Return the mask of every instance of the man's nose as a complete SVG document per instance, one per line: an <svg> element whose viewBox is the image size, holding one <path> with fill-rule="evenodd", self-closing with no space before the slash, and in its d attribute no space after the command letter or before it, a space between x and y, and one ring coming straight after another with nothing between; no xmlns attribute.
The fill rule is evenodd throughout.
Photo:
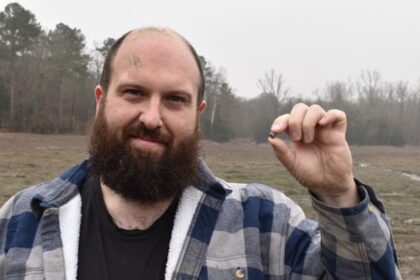
<svg viewBox="0 0 420 280"><path fill-rule="evenodd" d="M162 122L161 114L160 109L160 100L152 99L146 104L143 105L145 105L142 110L139 117L139 121L145 125L145 127L151 130L161 127L163 123Z"/></svg>

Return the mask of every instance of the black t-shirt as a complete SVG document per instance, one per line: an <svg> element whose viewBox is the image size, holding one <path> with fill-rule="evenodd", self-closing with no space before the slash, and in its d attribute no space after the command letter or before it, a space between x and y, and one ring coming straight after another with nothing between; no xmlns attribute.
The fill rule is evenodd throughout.
<svg viewBox="0 0 420 280"><path fill-rule="evenodd" d="M118 228L107 211L103 198L98 177L90 175L81 189L82 203L82 215L79 245L78 266L77 280L94 279L103 280L164 279L167 258L171 233L176 210L177 202L173 203L163 215L149 228L145 230L126 230Z"/></svg>

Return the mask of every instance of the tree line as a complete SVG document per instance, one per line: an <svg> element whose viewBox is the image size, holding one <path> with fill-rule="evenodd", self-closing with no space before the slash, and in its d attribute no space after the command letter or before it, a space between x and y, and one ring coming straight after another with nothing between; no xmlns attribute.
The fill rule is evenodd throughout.
<svg viewBox="0 0 420 280"><path fill-rule="evenodd" d="M98 83L104 59L114 39L108 37L92 49L86 48L86 40L81 30L59 22L53 30L45 31L37 21L34 14L17 3L9 3L0 14L0 130L39 133L86 133L95 114L94 86ZM293 96L281 73L270 70L256 82L259 89L255 98L247 99L238 96L229 84L223 69L218 69L202 56L200 56L205 75L206 84L205 95L208 105L201 119L201 128L205 138L221 142L228 141L234 138L253 138L257 143L266 141L272 121L279 115L289 112L293 105L299 102L320 104L326 108L337 108L346 111L349 120L348 137L350 144L365 145L420 145L420 85L412 86L406 81L387 82L383 80L377 71L362 71L360 77L355 81L330 81L320 90L313 91L311 99Z"/></svg>

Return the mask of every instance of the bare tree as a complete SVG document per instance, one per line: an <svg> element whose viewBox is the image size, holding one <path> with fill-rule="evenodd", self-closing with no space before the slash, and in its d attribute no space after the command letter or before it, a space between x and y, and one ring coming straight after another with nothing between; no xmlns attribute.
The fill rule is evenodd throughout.
<svg viewBox="0 0 420 280"><path fill-rule="evenodd" d="M213 94L212 95L213 97L211 115L210 121L211 129L211 133L213 136L214 130L214 124L216 111L218 102L217 101L218 97L220 94L220 89L224 82L225 73L226 72L222 69L218 71L213 75L213 79L210 82L210 87Z"/></svg>
<svg viewBox="0 0 420 280"><path fill-rule="evenodd" d="M346 101L352 100L351 99L353 95L353 86L351 82L335 81L331 82L326 83L325 94L326 101L330 101L334 103L334 104L341 105Z"/></svg>
<svg viewBox="0 0 420 280"><path fill-rule="evenodd" d="M274 95L277 99L279 103L283 103L287 98L290 90L290 88L286 87L283 79L283 75L279 73L278 75L273 68L270 71L265 73L263 78L262 79L258 79L257 84L257 85L264 94L270 94Z"/></svg>
<svg viewBox="0 0 420 280"><path fill-rule="evenodd" d="M365 70L361 72L360 78L357 82L357 86L359 95L359 98L365 99L369 103L370 103L374 102L377 98L381 97L382 92L381 83L381 77L379 72L375 70Z"/></svg>

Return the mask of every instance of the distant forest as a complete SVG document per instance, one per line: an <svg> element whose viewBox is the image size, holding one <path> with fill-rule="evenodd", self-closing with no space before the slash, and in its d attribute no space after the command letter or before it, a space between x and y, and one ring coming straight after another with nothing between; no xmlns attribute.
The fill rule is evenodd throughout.
<svg viewBox="0 0 420 280"><path fill-rule="evenodd" d="M17 3L9 3L0 14L0 130L39 133L65 133L84 134L88 131L95 109L93 89L98 82L105 55L115 40L108 37L92 49L87 49L85 37L80 29L70 27L63 23L58 23L53 30L45 31L38 22L34 14ZM272 121L279 115L290 111L293 105L299 102L310 104L317 103L327 108L336 108L346 111L349 120L348 137L350 144L363 145L420 145L420 84L412 85L405 81L384 81L378 71L368 70L361 71L360 77L354 81L329 81L319 90L315 90L308 99L293 96L281 73L268 69L266 74L256 81L260 91L255 93L256 98L248 99L237 96L227 80L224 71L214 66L201 55L201 61L205 72L207 109L201 118L201 127L205 138L221 142L236 138L253 138L257 143L266 141Z"/></svg>

